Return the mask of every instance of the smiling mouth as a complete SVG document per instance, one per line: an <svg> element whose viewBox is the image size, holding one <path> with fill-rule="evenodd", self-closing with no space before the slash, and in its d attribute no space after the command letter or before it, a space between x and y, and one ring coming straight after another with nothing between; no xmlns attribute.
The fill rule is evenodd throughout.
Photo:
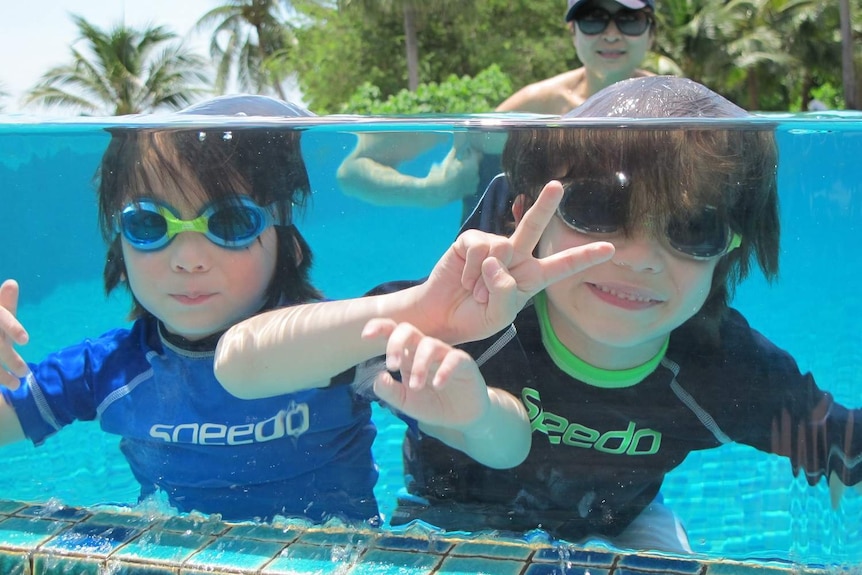
<svg viewBox="0 0 862 575"><path fill-rule="evenodd" d="M612 296L621 300L632 302L647 304L658 304L663 303L663 301L636 292L624 291L601 285L595 284L588 284L594 289L602 293Z"/></svg>

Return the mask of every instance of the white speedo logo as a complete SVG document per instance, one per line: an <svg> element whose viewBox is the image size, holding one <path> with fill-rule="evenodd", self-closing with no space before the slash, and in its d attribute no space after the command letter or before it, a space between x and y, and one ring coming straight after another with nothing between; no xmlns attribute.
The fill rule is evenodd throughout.
<svg viewBox="0 0 862 575"><path fill-rule="evenodd" d="M309 409L306 403L296 404L292 402L288 409L282 410L272 417L255 423L247 423L235 425L227 425L215 423L186 423L177 425L159 424L152 425L149 432L151 437L170 443L209 445L240 445L266 442L283 438L287 436L298 437L309 429Z"/></svg>

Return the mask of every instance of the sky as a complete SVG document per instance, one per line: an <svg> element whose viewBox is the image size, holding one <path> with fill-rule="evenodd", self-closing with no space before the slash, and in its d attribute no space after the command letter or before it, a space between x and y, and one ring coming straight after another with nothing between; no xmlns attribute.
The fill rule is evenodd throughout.
<svg viewBox="0 0 862 575"><path fill-rule="evenodd" d="M32 104L24 108L20 101L23 94L37 83L42 75L53 66L71 61L70 47L77 37L77 29L68 14L80 15L96 26L106 29L120 22L139 27L148 24L163 25L185 38L188 44L203 56L208 56L208 32L199 33L193 32L194 25L200 17L212 8L222 4L221 0L4 0L2 23L0 27L0 53L2 57L0 68L0 83L8 96L0 100L4 113L15 113L63 115L63 111L56 108L47 109Z"/></svg>

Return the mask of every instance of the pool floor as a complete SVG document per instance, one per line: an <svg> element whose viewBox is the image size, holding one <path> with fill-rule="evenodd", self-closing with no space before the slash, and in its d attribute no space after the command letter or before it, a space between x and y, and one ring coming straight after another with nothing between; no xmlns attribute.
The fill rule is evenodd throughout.
<svg viewBox="0 0 862 575"><path fill-rule="evenodd" d="M38 575L60 574L93 575L204 575L237 574L280 575L342 574L347 575L476 575L645 575L663 573L678 575L755 575L852 573L846 569L831 569L780 563L718 560L699 556L674 557L663 555L625 552L494 537L444 534L414 528L401 532L353 529L342 526L314 526L290 524L231 524L200 516L171 517L134 512L30 504L0 499L0 572L5 574Z"/></svg>

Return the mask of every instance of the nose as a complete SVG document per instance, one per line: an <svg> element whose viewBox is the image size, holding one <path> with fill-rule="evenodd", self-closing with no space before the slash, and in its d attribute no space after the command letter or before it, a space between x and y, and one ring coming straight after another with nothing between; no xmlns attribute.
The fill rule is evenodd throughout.
<svg viewBox="0 0 862 575"><path fill-rule="evenodd" d="M614 239L615 253L611 261L619 266L628 268L635 272L652 273L659 273L664 269L663 248L660 241L652 234L640 230L629 236Z"/></svg>
<svg viewBox="0 0 862 575"><path fill-rule="evenodd" d="M606 41L613 42L619 40L622 36L622 35L618 28L614 19L611 19L608 23L604 31L603 36Z"/></svg>
<svg viewBox="0 0 862 575"><path fill-rule="evenodd" d="M196 232L181 232L174 237L171 243L167 247L171 252L170 263L173 271L178 272L198 273L207 271L211 268L213 246L203 234Z"/></svg>

